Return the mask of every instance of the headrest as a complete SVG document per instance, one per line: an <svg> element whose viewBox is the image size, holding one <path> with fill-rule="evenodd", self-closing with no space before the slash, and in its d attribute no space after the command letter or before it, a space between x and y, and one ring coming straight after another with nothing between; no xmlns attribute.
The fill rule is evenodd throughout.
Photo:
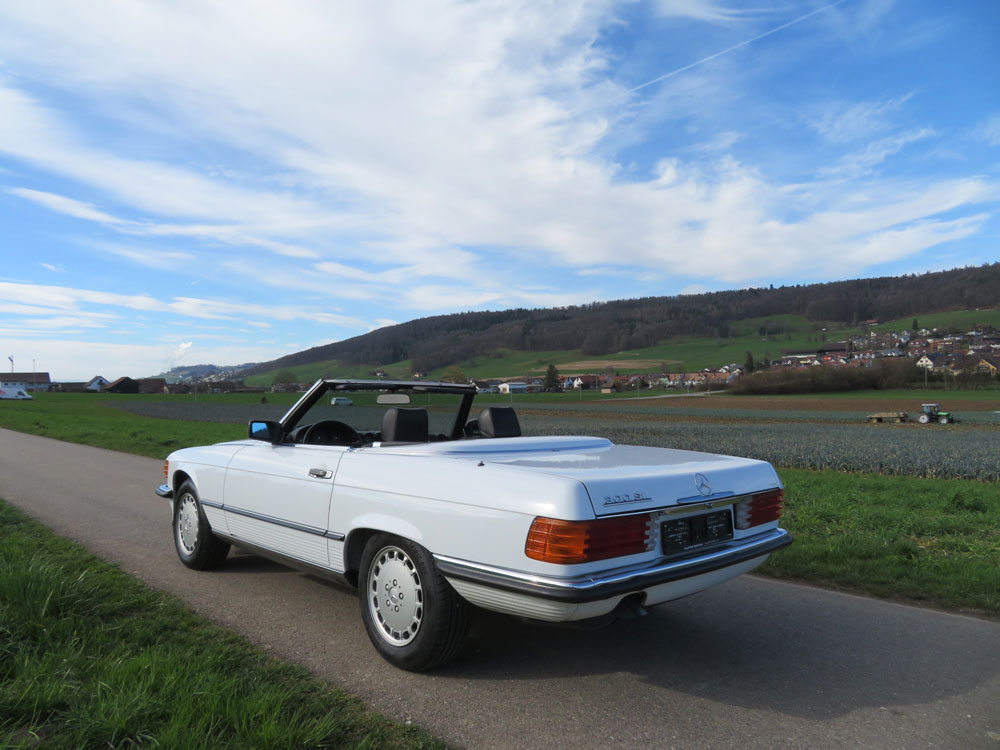
<svg viewBox="0 0 1000 750"><path fill-rule="evenodd" d="M517 437L521 435L519 421L512 407L491 406L483 409L480 414L478 419L480 434L485 438Z"/></svg>
<svg viewBox="0 0 1000 750"><path fill-rule="evenodd" d="M386 410L383 416L381 433L383 442L428 442L428 416L426 410L422 408L398 408L394 407Z"/></svg>

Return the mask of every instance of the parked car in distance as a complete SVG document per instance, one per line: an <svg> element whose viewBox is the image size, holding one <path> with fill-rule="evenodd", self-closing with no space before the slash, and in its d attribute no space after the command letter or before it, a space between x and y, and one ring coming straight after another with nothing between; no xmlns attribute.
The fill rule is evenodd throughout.
<svg viewBox="0 0 1000 750"><path fill-rule="evenodd" d="M182 564L199 571L222 565L232 545L357 587L362 620L374 648L389 662L404 669L423 670L445 663L461 651L471 606L543 621L609 621L625 610L633 612L697 592L754 569L793 539L779 526L784 488L771 465L763 461L672 449L616 445L602 438L572 436L524 437L512 407L489 405L474 413L475 386L464 384L320 380L278 421L250 421L248 439L174 451L167 458L158 495L170 500L174 543ZM350 398L354 406L348 413L333 405L332 399Z"/></svg>
<svg viewBox="0 0 1000 750"><path fill-rule="evenodd" d="M349 398L345 397L339 397L335 396L330 399L330 404L336 406L349 406L353 405L353 401Z"/></svg>
<svg viewBox="0 0 1000 750"><path fill-rule="evenodd" d="M0 400L33 400L33 397L24 390L20 388L0 387Z"/></svg>

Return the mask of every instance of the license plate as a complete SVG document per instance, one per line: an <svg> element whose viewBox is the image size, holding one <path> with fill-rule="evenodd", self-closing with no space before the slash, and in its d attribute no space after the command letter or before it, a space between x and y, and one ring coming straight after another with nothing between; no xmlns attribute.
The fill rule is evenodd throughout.
<svg viewBox="0 0 1000 750"><path fill-rule="evenodd" d="M733 535L732 511L727 509L690 517L667 520L661 524L661 535L664 554L670 555L689 551L708 545L732 539Z"/></svg>

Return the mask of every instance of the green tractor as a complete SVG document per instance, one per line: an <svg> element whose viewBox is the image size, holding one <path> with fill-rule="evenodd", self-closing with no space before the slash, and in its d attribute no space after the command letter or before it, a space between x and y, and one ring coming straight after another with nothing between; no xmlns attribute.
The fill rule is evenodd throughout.
<svg viewBox="0 0 1000 750"><path fill-rule="evenodd" d="M917 421L922 424L928 424L935 421L941 424L948 424L956 421L954 414L950 412L940 410L940 404L922 404L922 412L917 416Z"/></svg>

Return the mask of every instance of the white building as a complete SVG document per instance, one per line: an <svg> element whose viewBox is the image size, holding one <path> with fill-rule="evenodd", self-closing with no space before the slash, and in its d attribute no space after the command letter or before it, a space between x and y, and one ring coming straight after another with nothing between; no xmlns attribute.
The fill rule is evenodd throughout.
<svg viewBox="0 0 1000 750"><path fill-rule="evenodd" d="M521 382L512 382L508 383L506 382L500 384L498 387L500 393L504 394L521 393L528 393L528 384Z"/></svg>

